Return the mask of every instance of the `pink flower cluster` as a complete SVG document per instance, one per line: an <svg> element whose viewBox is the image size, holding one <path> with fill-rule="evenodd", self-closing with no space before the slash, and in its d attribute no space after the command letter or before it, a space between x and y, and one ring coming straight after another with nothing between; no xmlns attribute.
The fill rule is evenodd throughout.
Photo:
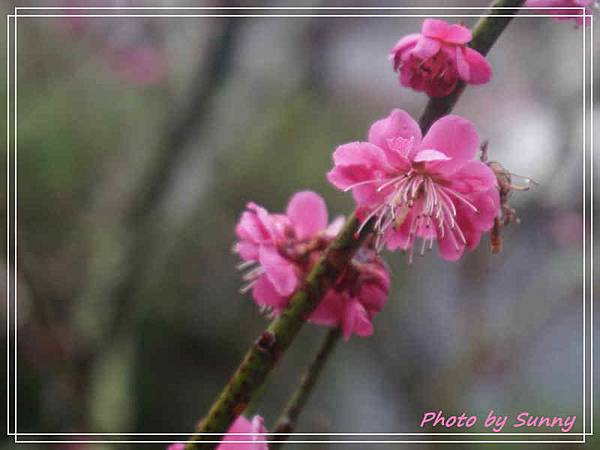
<svg viewBox="0 0 600 450"><path fill-rule="evenodd" d="M268 450L268 445L262 441L266 440L267 436L263 435L241 434L231 434L234 433L268 433L265 427L263 418L259 416L255 416L251 421L243 416L239 416L231 426L222 441L219 445L216 450ZM176 443L170 445L167 450L185 450L186 443ZM241 443L238 441L259 441L250 443Z"/></svg>
<svg viewBox="0 0 600 450"><path fill-rule="evenodd" d="M579 15L583 15L581 10L573 9L563 9L566 8L585 8L585 14L592 14L591 6L593 6L596 0L527 0L525 5L529 7L544 8L546 9L535 10L540 13L555 15L557 20L573 20L577 25L581 25L585 22L583 17L560 17L568 15L570 16ZM589 25L589 19L585 18L586 25Z"/></svg>
<svg viewBox="0 0 600 450"><path fill-rule="evenodd" d="M442 97L450 94L456 87L459 80L474 85L487 83L490 79L492 74L491 67L483 55L466 45L472 40L472 33L468 28L457 24L449 24L445 21L433 19L427 19L423 22L421 34L410 34L400 39L391 52L389 57L393 62L394 70L399 72L401 84L414 90L427 93L430 97Z"/></svg>
<svg viewBox="0 0 600 450"><path fill-rule="evenodd" d="M253 298L258 305L276 316L282 312L323 251L341 229L343 218L338 218L328 225L328 215L325 203L319 195L305 190L294 195L290 200L285 214L270 214L263 208L253 203L248 204L236 227L237 242L233 248L243 261L239 268L250 269L243 278L248 284L243 290L252 289ZM340 326L346 340L352 335L367 336L373 334L372 319L383 307L387 299L390 282L389 275L384 264L374 251L364 248L354 259L351 265L339 278L320 303L308 320L314 323L327 326Z"/></svg>
<svg viewBox="0 0 600 450"><path fill-rule="evenodd" d="M351 190L363 216L363 224L373 219L381 244L392 250L396 249L409 250L412 257L417 240L421 240L420 254L437 242L440 254L445 260L458 260L466 248L473 249L478 245L482 234L491 229L500 207L497 178L488 166L475 158L479 147L479 137L472 123L457 115L448 115L435 122L424 138L414 119L404 111L396 109L389 116L374 123L370 128L367 142L355 142L338 146L333 155L334 167L328 174L329 181L336 187L345 191Z"/></svg>

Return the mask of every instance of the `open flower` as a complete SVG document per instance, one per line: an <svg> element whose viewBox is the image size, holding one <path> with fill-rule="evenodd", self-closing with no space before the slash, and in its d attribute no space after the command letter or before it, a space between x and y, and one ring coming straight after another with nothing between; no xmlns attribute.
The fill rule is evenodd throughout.
<svg viewBox="0 0 600 450"><path fill-rule="evenodd" d="M592 14L592 10L590 8L595 2L595 0L527 0L524 6L546 8L548 9L540 9L534 11L541 13L555 15L557 20L574 20L577 25L582 25L584 21L584 17L560 17L567 15L573 16L576 15L583 15L583 11L579 9L563 9L566 8L585 8L585 14ZM586 25L589 25L589 19L586 18Z"/></svg>
<svg viewBox="0 0 600 450"><path fill-rule="evenodd" d="M265 427L263 418L257 415L251 421L242 415L238 417L231 426L216 450L268 450L268 445L263 442L239 443L239 441L264 441L268 437L265 435L239 434L229 434L232 433L268 433ZM167 450L185 450L186 443L176 443L170 445Z"/></svg>
<svg viewBox="0 0 600 450"><path fill-rule="evenodd" d="M340 146L333 152L334 167L328 174L329 182L343 191L352 190L364 223L373 220L379 241L378 246L386 245L390 250L398 249L409 250L411 261L417 239L421 240L421 255L437 241L440 254L445 260L458 260L466 248L474 249L478 244L482 234L491 228L500 208L497 179L490 167L475 158L479 145L479 137L473 125L467 120L455 115L448 115L435 122L423 139L417 123L404 111L396 109L387 117L376 122L371 126L367 142L354 142Z"/></svg>
<svg viewBox="0 0 600 450"><path fill-rule="evenodd" d="M239 268L250 270L243 276L247 284L242 291L251 289L255 303L276 317L284 310L289 301L329 243L333 240L343 225L343 218L339 217L328 225L328 215L325 203L319 195L309 191L296 193L290 200L285 214L270 214L263 208L253 203L248 204L236 227L237 241L233 248L243 261ZM382 309L386 301L389 288L389 276L383 263L375 253L366 249L358 254L324 297L316 311L309 318L310 322L328 326L341 326L346 340L353 334L366 337L372 333L372 320L374 315Z"/></svg>
<svg viewBox="0 0 600 450"><path fill-rule="evenodd" d="M329 290L317 308L310 317L310 322L326 326L336 326L341 328L345 339L349 339L352 333L364 337L372 335L373 331L372 321L374 316L382 310L387 300L390 284L390 279L387 269L382 261L372 249L361 248L350 266L335 284L333 288Z"/></svg>
<svg viewBox="0 0 600 450"><path fill-rule="evenodd" d="M430 97L441 97L450 94L455 88L459 80L475 85L487 83L490 79L492 74L491 68L485 57L475 50L466 46L472 39L472 35L469 29L461 25L448 23L442 20L432 19L427 19L423 22L421 34L409 34L398 41L389 56L393 63L394 70L399 72L401 84L418 91L427 93Z"/></svg>

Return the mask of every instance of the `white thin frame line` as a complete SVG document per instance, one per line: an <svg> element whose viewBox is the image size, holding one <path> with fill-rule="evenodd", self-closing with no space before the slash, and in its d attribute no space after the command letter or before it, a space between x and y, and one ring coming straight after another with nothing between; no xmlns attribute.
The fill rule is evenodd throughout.
<svg viewBox="0 0 600 450"><path fill-rule="evenodd" d="M585 371L587 355L586 350L586 316L585 312L586 308L586 245L586 224L585 222L587 205L585 200L586 188L586 156L585 152L586 134L586 110L587 105L586 98L586 91L587 73L585 64L586 54L586 43L585 22L582 26L582 40L583 52L581 60L583 81L582 92L583 104L582 113L583 115L581 125L583 133L582 142L583 166L583 203L583 228L582 232L583 238L582 246L583 260L583 275L582 286L583 290L582 301L583 312L582 316L583 324L582 331L583 367L582 374L583 378L582 387L583 423L583 431L585 434L586 428L586 397L585 399L586 388L585 384L587 379Z"/></svg>
<svg viewBox="0 0 600 450"><path fill-rule="evenodd" d="M17 111L16 98L17 89L16 84L16 72L17 68L16 63L16 48L17 24L16 17L19 15L18 14L6 16L9 17L15 17L15 85L15 283L16 281L16 236L16 225L17 221L16 212L16 201L17 197L16 182L16 170L17 166L16 155L16 131L17 127L16 122L16 115ZM575 18L584 17L590 17L593 24L593 16L585 14L585 8L573 8L576 9L581 9L583 14L579 14L574 16L560 15L563 17L577 17ZM505 17L554 17L554 15L548 15L548 16L539 14L541 15L534 15L530 16L522 15L517 16L511 15ZM400 17L420 17L422 16L416 15L393 15ZM15 427L16 425L16 381L15 383ZM585 443L585 437L589 433L571 433L577 435L584 435L583 443ZM16 310L16 290L15 293L15 324L17 315ZM310 15L310 17L327 17L329 16L323 15ZM35 17L54 17L49 15L35 15ZM298 17L300 16L294 15L281 16L284 17ZM119 15L110 15L107 17L122 17ZM258 17L270 17L273 15L261 15ZM476 17L486 17L490 15L477 15ZM152 15L152 17L163 17L163 15ZM15 433L15 442L17 442L17 437L19 433ZM540 433L524 433L530 435L536 435ZM384 15L382 16L376 16L379 17L393 17L389 15ZM16 330L15 332L15 353L16 351ZM590 107L594 106L593 105L593 98L590 102ZM585 24L583 27L583 33L585 36ZM193 17L195 16L186 15L182 17ZM239 15L235 15L232 17L244 17ZM67 17L73 17L73 15L64 15ZM455 17L448 15L444 15L444 17ZM584 72L584 86L585 84L585 70ZM367 16L361 15L357 17L365 17ZM503 17L500 15L494 15L497 17ZM584 154L584 165L585 163L585 152ZM457 433L446 433L449 435ZM78 441L67 441L73 443ZM452 9L450 8L439 8L442 9ZM15 8L16 13L19 8ZM584 109L585 107L585 97L584 99ZM15 375L16 373L16 363L15 365ZM584 201L585 199L585 190L584 192ZM559 442L567 442L565 441L556 441ZM16 361L16 353L15 355L15 363ZM216 15L208 15L211 16L218 16ZM424 17L431 17L431 15L427 15L429 16ZM347 16L339 16L342 17L349 17ZM585 151L585 146L583 147L584 151ZM584 352L584 359L585 357L585 350ZM584 422L584 429L585 427L585 420ZM118 442L116 441L109 441L112 442ZM534 442L532 441L525 441L528 442ZM585 238L585 232L584 234L584 240ZM585 246L584 248L584 254L585 252ZM438 441L432 441L435 442L440 442ZM166 17L171 17L167 15ZM584 402L586 400L584 397ZM593 68L590 69L593 71ZM585 133L584 138L585 140ZM585 50L585 44L584 47ZM585 59L585 53L584 56ZM585 378L585 372L584 375Z"/></svg>
<svg viewBox="0 0 600 450"><path fill-rule="evenodd" d="M583 62L584 68L584 125L585 126L585 72L586 74L585 67L585 31L586 27L583 25L583 32L584 64ZM586 402L585 393L585 369L584 372L584 413L583 417L584 421L583 427L584 425L584 441L586 436L585 429L585 406ZM16 134L16 110L17 112L16 101L15 103L15 136ZM13 17L15 17L15 47L16 45L16 18L17 14ZM16 245L16 211L15 213L15 247ZM584 315L585 313L585 287L584 289ZM37 15L34 17L49 17L44 15ZM16 60L15 62L15 82L16 80ZM16 157L15 159L15 179L16 177ZM585 324L586 322L584 318L584 337L585 335ZM117 15L110 15L110 17L120 17ZM16 335L15 337L15 353L16 351ZM585 197L585 182L584 184L584 199ZM584 342L584 357L585 355L585 340ZM15 411L16 409L16 394L15 396ZM15 86L15 100L16 98L16 84ZM15 190L15 204L16 202L16 188ZM16 411L15 413L15 427L16 425ZM584 142L585 140L585 128L584 130ZM585 258L585 246L584 248L584 260ZM585 164L585 153L584 154L584 166ZM582 15L578 15L575 17L581 17ZM16 141L15 143L15 153L16 151ZM16 248L15 250L15 260L16 258ZM584 360L584 370L585 368L585 358ZM16 373L16 363L15 365L15 375ZM585 151L585 142L583 147ZM15 280L16 278L16 269L15 271ZM585 269L584 271L584 280L585 278ZM16 307L15 309L15 318L16 316ZM71 14L66 16L72 16ZM519 16L523 18L523 15ZM539 15L538 17L544 17ZM322 17L321 15L316 17ZM585 210L584 212L584 218L585 216ZM585 240L585 234L584 236L584 242ZM448 433L451 434L456 434L454 433ZM528 434L533 434L531 433L525 433ZM587 17L587 15L583 14L585 16ZM16 185L16 178L15 183ZM585 172L584 175L585 178Z"/></svg>
<svg viewBox="0 0 600 450"><path fill-rule="evenodd" d="M6 390L7 396L7 404L6 425L7 433L11 434L10 419L10 357L10 303L11 299L10 294L10 225L10 172L11 168L10 163L10 85L10 48L10 17L7 15L6 22L7 27L6 76L6 113L7 121L6 132L7 136L6 147L6 175L7 179L6 184L6 204L7 208L6 219L7 232L6 239L6 264L7 268L6 279L7 286L6 287L6 327L7 345L6 360L7 382Z"/></svg>
<svg viewBox="0 0 600 450"><path fill-rule="evenodd" d="M46 15L38 14L14 14L9 17L32 18L61 18L65 17L76 18L93 17L106 18L110 17L125 18L149 18L156 17L179 18L202 18L207 17L230 18L288 18L292 17L305 18L393 18L412 17L421 18L442 17L446 18L450 17L454 18L483 17L500 17L547 18L555 18L555 15L533 14L529 15L523 14L519 14L519 16L498 14L477 15L459 14L455 15L441 14L421 14L417 15L387 14L355 14L351 15L329 14L295 14L291 15L277 14L174 14L126 14L122 15L116 14L50 14ZM559 16L562 18L589 18L593 16L588 14L568 15L567 14Z"/></svg>
<svg viewBox="0 0 600 450"><path fill-rule="evenodd" d="M586 436L585 429L585 387L584 388L584 431L583 435L585 441L585 434ZM585 117L585 81L584 82L584 119ZM585 26L583 26L584 44L584 52L585 50ZM16 77L16 54L15 56L15 79ZM15 210L16 208L16 188L15 190ZM47 16L41 15L36 15L36 17L45 17ZM16 39L16 22L15 24L15 41ZM16 119L15 121L15 136L16 134ZM15 159L15 173L16 171L16 157ZM16 118L16 106L15 108L15 120ZM585 341L584 343L584 355L585 353ZM524 433L527 434L538 434L536 433ZM16 85L15 87L15 98L16 96ZM584 80L585 80L585 72L584 68ZM15 260L16 258L16 248L15 250ZM585 369L584 371L584 381L585 379ZM540 15L535 17L544 17ZM581 15L577 15L576 17L581 17ZM584 163L585 161L585 152L584 154ZM584 199L585 197L585 188L584 190ZM585 368L585 360L584 362L584 370ZM585 60L584 62L584 67L585 69ZM585 138L585 131L584 133L584 140ZM16 142L15 144L15 151L16 149ZM584 152L585 150L585 143L584 145ZM584 320L584 327L585 325L585 318ZM585 334L585 327L584 329L584 336ZM15 17L15 23L16 21L16 14ZM554 15L550 16L554 18ZM16 216L15 218L15 224L16 222ZM585 247L584 249L584 255L585 253ZM15 278L16 276L16 270L15 272ZM585 276L585 270L584 272L584 278ZM585 380L583 385L585 386ZM16 420L16 414L15 416L15 422ZM456 434L454 433L448 433L451 434ZM70 14L66 16L71 16ZM114 17L119 17L118 15ZM586 56L584 53L584 58ZM16 373L16 366L15 371ZM584 122L585 125L585 119ZM16 178L16 172L15 175ZM15 229L16 232L16 226ZM16 235L15 238L16 241ZM15 312L16 315L16 309ZM16 352L16 346L15 349ZM16 179L15 182L16 184ZM585 235L584 238L585 240ZM16 403L16 398L15 401ZM585 304L584 307L585 308Z"/></svg>
<svg viewBox="0 0 600 450"><path fill-rule="evenodd" d="M590 205L591 209L590 220L590 355L591 359L590 368L590 429L592 436L594 433L594 208L594 111L594 18L590 19L590 151Z"/></svg>
<svg viewBox="0 0 600 450"><path fill-rule="evenodd" d="M472 7L464 6L438 6L420 7L410 6L354 7L350 6L346 7L342 6L337 7L319 6L301 6L297 7L289 6L284 6L280 7L274 6L257 7L251 6L246 7L236 6L201 6L179 7L157 6L139 7L133 6L113 7L109 6L87 7L74 6L54 7L37 6L33 7L19 7L14 10L266 10L264 11L273 10L487 10L547 10L551 8L540 6L516 6L512 7L490 6L476 6ZM576 6L566 6L553 8L559 10L586 10L586 7Z"/></svg>
<svg viewBox="0 0 600 450"><path fill-rule="evenodd" d="M14 77L13 81L14 95L14 115L13 119L14 133L13 139L14 145L14 152L13 156L14 172L13 176L14 184L14 209L14 227L13 231L14 235L14 251L13 260L14 280L13 284L14 306L14 378L13 382L14 386L14 420L13 424L15 432L15 443L17 440L18 429L17 420L17 413L18 369L17 358L18 352L17 348L18 308L17 277L18 270L17 263L17 192L18 184L17 161L17 145L18 139L17 134L18 100L17 96L18 90L18 74L17 53L18 41L17 26L18 22L15 16L13 29L14 33L14 39L13 43L14 47Z"/></svg>
<svg viewBox="0 0 600 450"><path fill-rule="evenodd" d="M288 436L298 435L328 436L334 435L347 436L424 436L432 435L445 436L451 435L478 436L548 436L552 435L563 436L576 436L591 435L591 433L573 432L532 432L528 433L508 432L502 432L498 433L492 432L411 432L404 433L400 432L385 433L377 432L368 432L364 433L352 432L327 433L323 432L306 432L308 433L296 432L285 433L277 432L250 432L242 433L238 432L224 433L207 432L203 433L186 432L180 433L97 433L74 432L56 433L36 433L29 432L25 433L18 433L19 436L212 436L210 435L220 436L226 434L230 435L259 436L277 435Z"/></svg>
<svg viewBox="0 0 600 450"><path fill-rule="evenodd" d="M459 441L447 440L404 440L400 441L380 440L374 440L370 441L362 440L285 440L289 444L339 444L343 443L350 444L403 444L407 443L426 444L434 443L447 444L464 444L468 443L487 444L504 444L508 443L535 444L541 444L572 443L585 444L585 440L567 440L533 441L524 440L520 441L514 440L487 441L485 440L463 440ZM123 441L101 440L87 441L85 443L97 444L110 443L125 443L129 444L156 443L164 444L181 443L187 443L191 441L187 440L176 441L158 440L133 440ZM39 444L50 443L60 443L73 444L82 443L81 441L71 440L18 440L17 443L35 443ZM272 440L248 440L244 441L236 441L236 444L278 443L282 441ZM207 440L202 443L221 443L221 441L211 440Z"/></svg>

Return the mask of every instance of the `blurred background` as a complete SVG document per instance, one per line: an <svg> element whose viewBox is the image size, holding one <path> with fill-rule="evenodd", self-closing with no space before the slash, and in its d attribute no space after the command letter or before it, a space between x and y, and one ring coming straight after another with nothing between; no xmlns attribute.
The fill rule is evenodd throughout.
<svg viewBox="0 0 600 450"><path fill-rule="evenodd" d="M299 189L316 190L326 198L331 216L352 211L351 196L334 190L324 179L336 144L365 139L369 124L398 106L418 118L427 98L400 86L386 55L400 36L419 31L422 18L27 18L19 19L18 32L18 432L184 432L192 430L266 324L249 296L237 293L242 284L231 249L235 222L249 200L276 212L284 209L288 198ZM394 274L387 308L375 319L375 335L340 344L301 418L297 432L418 432L421 416L429 410L485 416L490 409L511 417L524 410L536 415L578 415L575 431L581 432L582 390L582 109L581 29L544 18L516 18L489 55L495 74L489 86L468 88L454 111L472 120L489 144L490 158L540 184L535 190L512 196L522 222L504 231L504 252L490 255L488 239L456 263L443 262L434 251L412 263L401 253L384 255ZM308 324L272 375L257 410L271 427L326 329ZM361 6L362 1L313 3L317 6ZM101 6L135 6L135 2L104 0ZM25 2L18 6L57 6L57 2ZM197 2L194 6L224 6L226 2ZM270 4L244 1L235 5L265 6ZM444 6L464 5L465 1L444 1ZM124 444L105 444L105 448L129 448ZM87 6L83 0L58 5ZM418 6L439 5L439 1L423 1ZM561 448L567 444L547 444L544 448ZM369 448L339 444L336 448ZM2 5L4 15L15 5ZM321 447L295 444L298 449Z"/></svg>

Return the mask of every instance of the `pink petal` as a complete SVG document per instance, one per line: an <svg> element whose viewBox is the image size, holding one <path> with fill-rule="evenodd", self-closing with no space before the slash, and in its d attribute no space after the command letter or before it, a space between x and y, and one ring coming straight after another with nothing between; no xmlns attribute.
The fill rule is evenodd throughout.
<svg viewBox="0 0 600 450"><path fill-rule="evenodd" d="M245 240L246 241L241 241L236 243L234 249L238 254L243 261L258 261L258 251L259 247L256 243Z"/></svg>
<svg viewBox="0 0 600 450"><path fill-rule="evenodd" d="M499 194L498 189L494 187L485 192L477 192L468 196L469 201L477 208L478 212L476 213L470 208L461 203L457 203L457 222L466 239L466 246L470 249L476 248L479 244L482 233L490 230L494 224L494 220L500 212Z"/></svg>
<svg viewBox="0 0 600 450"><path fill-rule="evenodd" d="M242 441L263 441L268 437L264 435L240 434L242 435L226 434L222 442L217 448L217 450L267 450L269 446L265 443L255 442L243 444L237 442ZM230 433L267 433L267 429L265 428L263 418L259 416L255 416L251 422L243 416L239 416L227 432Z"/></svg>
<svg viewBox="0 0 600 450"><path fill-rule="evenodd" d="M414 148L418 145L421 140L421 131L419 126L415 120L405 111L398 109L394 109L388 117L379 120L372 124L369 130L368 138L369 142L384 150L391 164L396 165L402 161L396 151L390 148L389 144L398 138L402 138L406 140L412 140Z"/></svg>
<svg viewBox="0 0 600 450"><path fill-rule="evenodd" d="M335 237L342 229L345 223L345 217L343 216L338 216L329 224L325 231L325 235L329 237Z"/></svg>
<svg viewBox="0 0 600 450"><path fill-rule="evenodd" d="M327 227L328 219L328 215L327 208L323 199L316 193L309 191L297 192L288 203L286 214L295 230L297 238L301 240L310 239Z"/></svg>
<svg viewBox="0 0 600 450"><path fill-rule="evenodd" d="M438 19L434 19L428 18L423 21L421 33L425 36L438 39L445 39L449 29L450 25L446 21Z"/></svg>
<svg viewBox="0 0 600 450"><path fill-rule="evenodd" d="M254 283L252 290L252 295L255 302L258 306L265 306L272 307L278 310L284 309L288 302L290 296L283 296L279 294L267 276L263 275Z"/></svg>
<svg viewBox="0 0 600 450"><path fill-rule="evenodd" d="M265 209L253 203L247 204L248 211L243 212L236 227L236 235L241 239L250 240L254 242L261 242L269 239L271 235L271 226L269 216Z"/></svg>
<svg viewBox="0 0 600 450"><path fill-rule="evenodd" d="M372 142L354 142L338 146L334 152L333 157L334 163L336 166L341 165L346 166L353 165L362 166L375 169L380 169L387 168L387 164L385 154L380 147L375 142L374 146Z"/></svg>
<svg viewBox="0 0 600 450"><path fill-rule="evenodd" d="M378 185L385 179L379 171L372 171L371 169L360 166L337 166L327 173L327 180L339 189L345 190L352 187L352 192L353 196L359 205L364 206L369 206L380 202L383 198L383 194L376 191ZM353 186L364 181L368 183L355 186ZM375 181L372 183L369 181Z"/></svg>
<svg viewBox="0 0 600 450"><path fill-rule="evenodd" d="M440 255L443 259L450 261L457 261L461 257L464 252L465 246L461 243L457 243L451 231L447 229L443 239L438 239L438 247Z"/></svg>
<svg viewBox="0 0 600 450"><path fill-rule="evenodd" d="M483 84L490 81L492 74L492 69L486 58L477 51L470 48L465 48L465 58L470 68L470 75L467 81L472 84Z"/></svg>
<svg viewBox="0 0 600 450"><path fill-rule="evenodd" d="M415 156L413 160L415 162L426 162L443 161L447 161L452 159L445 154L436 150L430 149L426 149L418 152Z"/></svg>
<svg viewBox="0 0 600 450"><path fill-rule="evenodd" d="M168 446L167 450L185 450L186 443L175 443Z"/></svg>
<svg viewBox="0 0 600 450"><path fill-rule="evenodd" d="M253 432L252 423L244 416L238 416L238 417L229 428L228 433L242 433Z"/></svg>
<svg viewBox="0 0 600 450"><path fill-rule="evenodd" d="M594 0L528 0L525 6L540 7L546 7L550 9L536 10L537 13L554 15L556 20L560 21L563 20L572 20L579 26L584 23L583 17L569 18L571 17L560 17L566 15L574 15L581 14L581 10L563 9L566 7L588 7L594 5ZM593 14L593 10L586 8L586 14ZM590 18L585 18L585 23L587 27L590 23Z"/></svg>
<svg viewBox="0 0 600 450"><path fill-rule="evenodd" d="M372 280L363 282L360 291L359 300L361 303L369 313L374 314L380 312L386 304L388 298L390 283L389 275L385 269L383 269L378 280Z"/></svg>
<svg viewBox="0 0 600 450"><path fill-rule="evenodd" d="M468 28L458 24L450 24L445 21L436 19L427 19L423 22L422 33L423 35L428 37L437 39L452 44L462 45L472 41L472 33Z"/></svg>
<svg viewBox="0 0 600 450"><path fill-rule="evenodd" d="M457 204L457 220L462 229L466 223L473 229L482 232L488 231L492 228L494 220L500 212L500 202L498 189L494 187L484 192L478 192L468 196L469 201L477 208L478 212L476 213L470 208L462 204Z"/></svg>
<svg viewBox="0 0 600 450"><path fill-rule="evenodd" d="M463 26L459 24L451 24L447 30L446 35L444 39L447 42L460 45L468 43L472 40L472 33L468 28Z"/></svg>
<svg viewBox="0 0 600 450"><path fill-rule="evenodd" d="M394 66L394 70L398 70L401 63L402 56L405 52L413 47L420 38L420 34L413 33L405 36L399 40L390 52L388 58L389 60L393 61Z"/></svg>
<svg viewBox="0 0 600 450"><path fill-rule="evenodd" d="M377 191L378 184L369 184L355 187L352 191L353 197L359 206L367 206L367 207L376 205L381 204L385 197L385 192L381 192Z"/></svg>
<svg viewBox="0 0 600 450"><path fill-rule="evenodd" d="M487 165L480 161L476 160L466 161L456 172L452 174L450 181L450 187L464 194L469 194L473 192L487 191L497 186L497 179L494 173Z"/></svg>
<svg viewBox="0 0 600 450"><path fill-rule="evenodd" d="M348 299L346 302L341 319L341 326L345 342L348 341L352 334L354 333L360 336L365 337L372 335L373 329L369 316L363 306L356 299Z"/></svg>
<svg viewBox="0 0 600 450"><path fill-rule="evenodd" d="M411 54L416 56L422 59L427 59L432 57L437 54L440 50L442 44L437 39L433 39L425 36L421 36L421 37L411 51Z"/></svg>
<svg viewBox="0 0 600 450"><path fill-rule="evenodd" d="M298 279L293 265L287 260L283 258L273 246L262 246L259 250L259 260L261 265L264 269L269 280L280 295L285 296L291 295L295 290L298 285Z"/></svg>
<svg viewBox="0 0 600 450"><path fill-rule="evenodd" d="M450 157L458 163L464 161L470 160L474 158L479 147L479 137L473 124L469 121L461 117L454 115L447 115L434 123L421 143L420 148L425 149L434 149L443 153Z"/></svg>
<svg viewBox="0 0 600 450"><path fill-rule="evenodd" d="M351 188L358 183L366 182L372 180L375 182L381 178L377 176L377 171L375 171L370 168L360 165L347 165L349 166L339 165L331 169L326 176L329 182L339 189L343 190Z"/></svg>
<svg viewBox="0 0 600 450"><path fill-rule="evenodd" d="M324 326L338 326L341 321L340 317L343 303L344 303L343 293L339 293L331 288L321 301L315 310L310 316L309 321L312 323Z"/></svg>
<svg viewBox="0 0 600 450"><path fill-rule="evenodd" d="M344 190L349 188L353 188L353 194L359 203L367 205L380 199L381 195L376 192L377 181L384 179L384 173L394 170L387 163L384 151L380 148L370 143L365 143L355 142L338 147L334 153L334 159L335 167L327 174L327 178L333 185L339 189ZM359 183L365 183L356 186Z"/></svg>
<svg viewBox="0 0 600 450"><path fill-rule="evenodd" d="M462 80L466 81L470 81L470 68L468 63L465 58L464 51L463 47L456 47L456 53L455 57L457 69L459 75Z"/></svg>

